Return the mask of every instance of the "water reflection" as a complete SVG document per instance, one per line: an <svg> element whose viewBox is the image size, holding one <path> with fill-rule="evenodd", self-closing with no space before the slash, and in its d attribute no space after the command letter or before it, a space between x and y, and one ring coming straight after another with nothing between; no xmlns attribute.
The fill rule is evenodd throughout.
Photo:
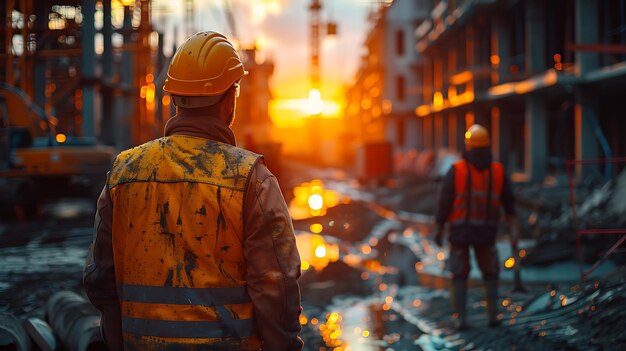
<svg viewBox="0 0 626 351"><path fill-rule="evenodd" d="M318 325L319 333L327 350L340 351L349 351L418 350L419 346L414 344L420 335L419 330L412 324L407 322L397 313L391 307L394 300L393 296L389 295L382 297L371 298L365 301L352 300L352 305L343 300L343 305L339 303L335 306L342 306L341 310L326 313L324 317L325 322Z"/></svg>

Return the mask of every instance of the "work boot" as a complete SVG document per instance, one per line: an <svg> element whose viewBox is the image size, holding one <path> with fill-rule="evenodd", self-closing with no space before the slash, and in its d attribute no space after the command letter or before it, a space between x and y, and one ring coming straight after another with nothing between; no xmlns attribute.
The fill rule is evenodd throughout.
<svg viewBox="0 0 626 351"><path fill-rule="evenodd" d="M487 306L486 307L489 327L496 327L500 326L500 322L497 317L498 313L498 280L485 281L485 289Z"/></svg>
<svg viewBox="0 0 626 351"><path fill-rule="evenodd" d="M464 281L453 281L451 288L451 299L453 314L454 328L459 331L467 329L466 318L466 311L467 289L467 283Z"/></svg>

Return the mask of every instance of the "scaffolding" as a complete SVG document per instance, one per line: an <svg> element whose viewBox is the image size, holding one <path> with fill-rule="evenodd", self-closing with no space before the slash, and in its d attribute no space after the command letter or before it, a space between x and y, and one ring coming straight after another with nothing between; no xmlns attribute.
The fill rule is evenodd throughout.
<svg viewBox="0 0 626 351"><path fill-rule="evenodd" d="M162 35L154 31L151 24L151 0L6 0L0 7L0 17L4 18L0 35L0 81L19 88L27 94L34 103L42 107L57 125L57 130L69 135L98 139L108 144L123 148L146 141L161 133L163 120L161 116L163 101L169 103L155 87L154 79L162 68Z"/></svg>

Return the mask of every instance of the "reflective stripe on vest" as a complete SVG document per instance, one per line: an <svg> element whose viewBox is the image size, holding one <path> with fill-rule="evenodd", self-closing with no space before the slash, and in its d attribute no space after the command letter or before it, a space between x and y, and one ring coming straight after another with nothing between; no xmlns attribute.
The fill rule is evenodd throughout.
<svg viewBox="0 0 626 351"><path fill-rule="evenodd" d="M496 225L501 204L501 197L504 178L504 169L500 163L493 162L490 168L482 170L478 169L465 160L454 163L454 183L455 195L451 212L448 218L449 223L455 225Z"/></svg>
<svg viewBox="0 0 626 351"><path fill-rule="evenodd" d="M243 197L249 174L260 156L234 146L205 139L185 136L169 136L152 141L121 153L116 159L109 178L109 186L113 207L113 245L116 279L120 301L125 345L132 349L161 348L169 343L178 347L186 344L205 345L231 343L250 346L244 349L257 349L261 341L255 333L253 307L245 288L245 276L247 269L243 253Z"/></svg>

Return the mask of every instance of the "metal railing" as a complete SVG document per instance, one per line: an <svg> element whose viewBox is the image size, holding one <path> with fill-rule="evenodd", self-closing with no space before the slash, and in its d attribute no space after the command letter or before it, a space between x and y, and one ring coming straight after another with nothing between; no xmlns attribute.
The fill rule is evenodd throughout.
<svg viewBox="0 0 626 351"><path fill-rule="evenodd" d="M626 228L580 228L579 220L577 210L575 190L575 168L587 165L603 165L626 164L626 157L619 157L615 158L597 159L580 160L582 159L566 160L567 175L569 184L571 208L572 208L572 223L576 232L576 252L581 277L581 281L587 279L591 273L595 270L613 253L626 241ZM622 236L589 267L586 271L583 266L583 261L581 245L581 237L590 235L620 235Z"/></svg>

